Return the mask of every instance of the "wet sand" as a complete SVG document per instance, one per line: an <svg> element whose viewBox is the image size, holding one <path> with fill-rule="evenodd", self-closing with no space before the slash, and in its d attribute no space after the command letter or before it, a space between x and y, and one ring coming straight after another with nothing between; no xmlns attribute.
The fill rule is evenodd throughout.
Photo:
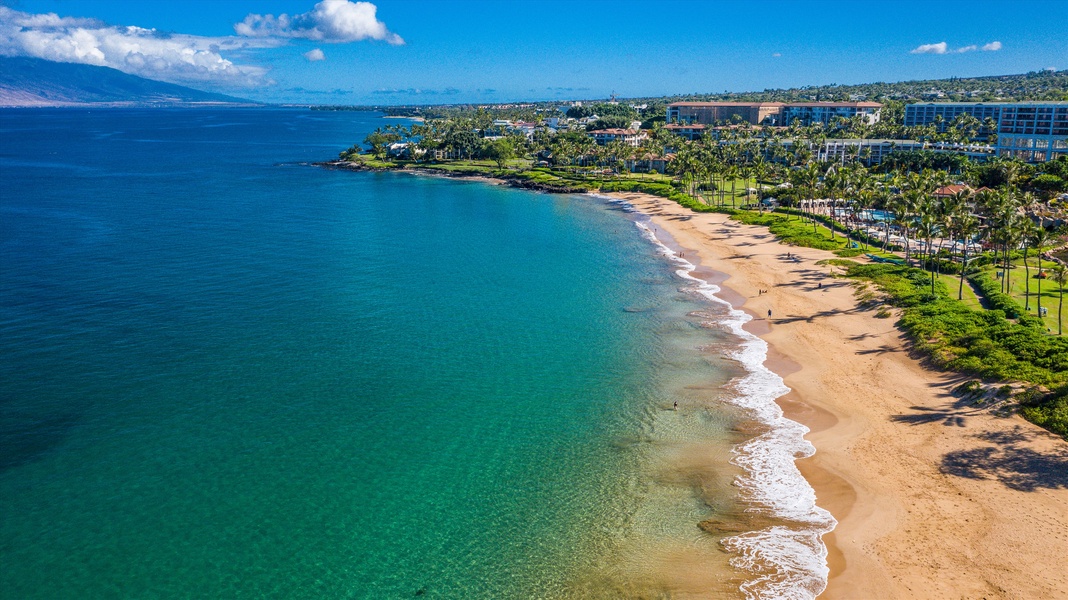
<svg viewBox="0 0 1068 600"><path fill-rule="evenodd" d="M675 239L690 262L699 262L716 283L725 287L723 297L755 317L746 328L770 343L768 366L794 391L778 400L787 416L808 426L817 454L797 464L816 491L819 503L840 521L835 531L825 536L831 577L823 598L1068 598L1068 443L1017 416L1006 416L956 398L950 391L967 377L931 370L909 355L907 343L894 324L896 317L877 319L875 311L858 308L853 281L833 278L835 268L815 263L834 256L829 252L781 245L764 228L731 222L724 215L695 213L659 197L630 193L610 195L627 201ZM726 275L726 283L718 283L712 270Z"/></svg>

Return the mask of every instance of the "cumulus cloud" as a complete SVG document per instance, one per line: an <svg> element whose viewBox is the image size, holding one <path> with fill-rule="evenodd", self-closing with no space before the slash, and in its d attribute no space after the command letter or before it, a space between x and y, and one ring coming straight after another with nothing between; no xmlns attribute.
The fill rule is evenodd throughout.
<svg viewBox="0 0 1068 600"><path fill-rule="evenodd" d="M782 56L782 54L777 52L775 53L773 53L772 56L777 58Z"/></svg>
<svg viewBox="0 0 1068 600"><path fill-rule="evenodd" d="M943 55L949 53L966 53L980 50L985 51L996 51L1001 49L1002 45L1000 41L993 41L980 47L976 44L966 45L956 49L950 50L946 42L941 42L933 44L924 44L917 47L910 51L910 53L917 54L934 54Z"/></svg>
<svg viewBox="0 0 1068 600"><path fill-rule="evenodd" d="M131 26L113 26L94 19L62 17L54 13L31 14L0 6L0 56L27 56L58 62L78 63L109 67L148 78L179 83L210 82L233 86L252 86L265 84L266 70L261 67L237 64L222 56L222 52L280 45L276 40L245 40L233 37L208 37L171 33Z"/></svg>
<svg viewBox="0 0 1068 600"><path fill-rule="evenodd" d="M947 51L948 45L945 41L933 44L924 44L917 47L910 51L910 53L917 54L945 54Z"/></svg>
<svg viewBox="0 0 1068 600"><path fill-rule="evenodd" d="M342 0L322 0L309 12L291 16L283 13L277 16L271 15L249 14L243 21L234 25L235 32L240 36L255 37L300 38L332 43L344 43L369 39L383 41L395 45L404 45L404 41L400 36L389 31L385 24L376 18L377 7L370 2Z"/></svg>
<svg viewBox="0 0 1068 600"><path fill-rule="evenodd" d="M325 55L321 49L316 48L304 53L303 55L309 62L321 61L325 60Z"/></svg>

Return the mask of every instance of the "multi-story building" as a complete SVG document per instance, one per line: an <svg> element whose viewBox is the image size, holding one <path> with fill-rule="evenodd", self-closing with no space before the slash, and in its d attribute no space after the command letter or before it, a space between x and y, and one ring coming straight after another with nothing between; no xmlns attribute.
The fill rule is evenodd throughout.
<svg viewBox="0 0 1068 600"><path fill-rule="evenodd" d="M706 132L710 133L713 139L719 140L723 138L726 132L730 131L739 132L744 131L747 126L741 125L722 125L715 127L698 123L691 125L678 125L674 124L664 125L664 129L670 131L676 135L691 141L695 140L704 136ZM750 137L760 137L760 130L752 130L748 132Z"/></svg>
<svg viewBox="0 0 1068 600"><path fill-rule="evenodd" d="M1016 103L935 103L915 104L906 106L904 125L909 126L925 125L942 122L941 130L961 114L969 114L983 121L991 117L997 124L996 152L1000 156L1013 157L1029 162L1045 162L1068 154L1068 102L1020 102Z"/></svg>
<svg viewBox="0 0 1068 600"><path fill-rule="evenodd" d="M907 127L921 126L931 124L936 125L938 133L943 133L958 118L962 115L969 115L975 118L981 123L985 123L987 119L992 119L996 124L999 120L1002 104L996 103L919 103L906 105L903 124ZM978 132L979 138L987 139L992 132L984 126Z"/></svg>
<svg viewBox="0 0 1068 600"><path fill-rule="evenodd" d="M687 124L680 124L670 123L664 126L664 129L691 141L696 140L704 135L707 126L699 123Z"/></svg>
<svg viewBox="0 0 1068 600"><path fill-rule="evenodd" d="M870 139L826 139L821 146L815 146L809 141L803 142L818 161L841 162L856 160L870 166L881 163L894 152L909 151L928 151L938 153L962 154L977 159L989 158L994 152L994 147L988 145L972 144L964 145L960 144L934 143L910 140ZM787 158L781 153L774 153L769 145L765 158L769 160L783 161ZM785 140L780 144L787 152L794 151L794 140Z"/></svg>
<svg viewBox="0 0 1068 600"><path fill-rule="evenodd" d="M858 116L862 117L866 123L871 124L878 122L882 105L874 102L814 102L810 103L792 103L783 105L776 123L784 126L793 124L795 121L806 126L817 122L825 124L829 124L840 118L849 119Z"/></svg>
<svg viewBox="0 0 1068 600"><path fill-rule="evenodd" d="M738 120L755 125L789 125L796 120L805 126L817 122L828 124L841 117L848 118L860 115L870 124L878 121L882 105L874 102L826 102L798 103L756 102L752 103L736 102L677 102L669 105L667 109L667 123L685 125L701 124L710 125Z"/></svg>
<svg viewBox="0 0 1068 600"><path fill-rule="evenodd" d="M1062 156L1068 156L1068 102L1037 102L1033 103L1016 103L1003 106L998 126L997 155L1017 158L1029 162L1046 162Z"/></svg>
<svg viewBox="0 0 1068 600"><path fill-rule="evenodd" d="M587 133L599 145L606 145L612 142L622 142L627 145L637 147L646 136L645 132L632 129L621 129L616 128L612 129L593 130Z"/></svg>
<svg viewBox="0 0 1068 600"><path fill-rule="evenodd" d="M743 121L754 125L767 124L773 124L775 117L779 114L782 104L774 102L745 103L741 102L676 102L667 106L667 124L701 124L710 125L729 122L737 118Z"/></svg>

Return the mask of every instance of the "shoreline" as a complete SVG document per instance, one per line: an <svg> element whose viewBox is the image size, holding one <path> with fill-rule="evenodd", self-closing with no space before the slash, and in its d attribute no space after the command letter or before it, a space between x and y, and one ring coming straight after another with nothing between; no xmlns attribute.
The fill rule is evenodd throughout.
<svg viewBox="0 0 1068 600"><path fill-rule="evenodd" d="M471 180L546 193L561 194L584 194L588 192L586 188L563 186L557 186L534 182L516 177L499 177L476 173L450 171L410 165L384 168L366 166L356 162L339 160L330 161L312 162L312 166L329 169L353 171L406 173L424 176Z"/></svg>
<svg viewBox="0 0 1068 600"><path fill-rule="evenodd" d="M852 281L834 278L833 267L816 265L819 260L838 257L829 252L780 244L765 228L741 224L720 213L696 213L665 198L637 192L593 192L601 196L623 201L664 231L695 267L691 274L722 289L716 295L753 317L742 329L768 342L766 367L783 378L790 391L776 400L786 417L809 428L806 438L817 452L794 463L816 492L817 506L830 512L839 524L822 538L827 549L828 583L820 598L1068 598L1068 574L1062 557L1068 556L1068 447L1062 439L1016 415L1008 417L953 397L952 389L970 377L933 370L910 355L909 344L893 318L879 319L857 307ZM587 190L539 189L516 180L419 168L375 169L335 160L315 166L351 170L392 171L428 176L469 179L548 193L583 193ZM768 306L773 306L774 318L763 318Z"/></svg>
<svg viewBox="0 0 1068 600"><path fill-rule="evenodd" d="M983 408L963 404L950 390L967 377L931 370L909 355L908 344L894 322L857 309L851 281L833 278L832 268L815 262L835 255L824 251L780 245L766 229L730 221L724 214L692 212L667 199L640 193L602 194L628 203L669 234L699 271L715 269L712 281L724 291L718 295L754 317L744 328L768 342L767 367L782 377L791 392L777 399L787 418L807 425L816 453L795 463L816 492L818 506L828 510L840 523L824 537L830 574L822 598L986 597L991 598L1068 597L1068 581L1063 557L1068 555L1068 449L1063 440L1017 416L1003 417ZM770 307L772 319L762 317Z"/></svg>

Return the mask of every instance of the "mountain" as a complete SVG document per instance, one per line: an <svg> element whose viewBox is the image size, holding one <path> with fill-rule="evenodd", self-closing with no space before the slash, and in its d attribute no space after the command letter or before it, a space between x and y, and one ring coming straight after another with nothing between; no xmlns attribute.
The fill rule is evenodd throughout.
<svg viewBox="0 0 1068 600"><path fill-rule="evenodd" d="M178 85L146 79L106 67L78 64L53 62L35 58L17 57L0 57L0 107L29 106L73 106L90 104L127 106L152 105L255 104L250 101L220 94L206 92Z"/></svg>

